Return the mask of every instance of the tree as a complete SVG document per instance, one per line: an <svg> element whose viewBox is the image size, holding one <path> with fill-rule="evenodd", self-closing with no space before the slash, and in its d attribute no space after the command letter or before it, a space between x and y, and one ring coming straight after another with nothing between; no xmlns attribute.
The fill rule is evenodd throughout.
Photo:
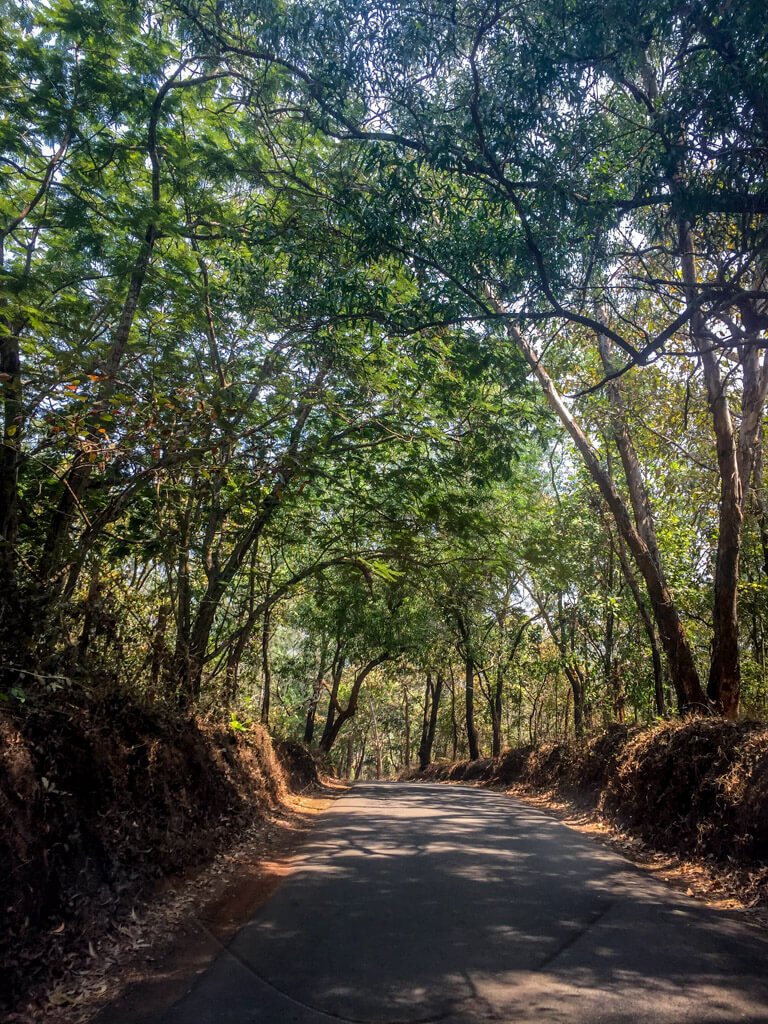
<svg viewBox="0 0 768 1024"><path fill-rule="evenodd" d="M761 363L763 218L766 208L753 122L763 131L765 75L738 53L755 53L747 17L734 14L722 19L684 4L644 3L628 19L616 9L577 3L554 13L536 0L508 9L462 4L451 17L428 6L396 9L380 19L370 16L376 5L335 5L327 33L284 35L279 50L270 45L263 26L235 13L240 54L269 51L305 98L305 109L330 137L364 146L377 173L359 184L360 206L346 189L346 214L357 216L368 239L376 233L393 252L406 253L421 272L419 301L445 324L473 318L503 323L580 452L644 581L675 682L690 707L714 706L730 717L738 708L739 683L736 604L743 497L749 487L767 380ZM553 339L584 330L611 341L636 366L691 342L702 368L712 412L721 485L709 699L703 692L686 630L647 535L648 514L638 520L600 463L595 447L562 399L540 356ZM744 384L741 431L735 431L718 361L729 353L736 356ZM633 315L633 288L655 297L663 318L658 325ZM232 49L231 34L209 26L224 50ZM689 99L691 94L702 96L703 118ZM662 274L646 256L659 252ZM630 491L637 491L637 473L627 479Z"/></svg>
<svg viewBox="0 0 768 1024"><path fill-rule="evenodd" d="M766 527L762 441L766 370L765 31L753 0L722 9L667 0L645 0L628 13L616 3L484 3L383 5L377 0L257 5L147 2L87 9L68 1L3 13L0 99L7 129L0 136L0 380L4 434L0 462L0 628L7 653L4 689L62 678L123 687L188 708L230 706L324 747L340 772L391 771L411 759L499 750L514 737L539 741L631 716L646 721L669 707L662 653L681 712L759 710L765 705Z"/></svg>

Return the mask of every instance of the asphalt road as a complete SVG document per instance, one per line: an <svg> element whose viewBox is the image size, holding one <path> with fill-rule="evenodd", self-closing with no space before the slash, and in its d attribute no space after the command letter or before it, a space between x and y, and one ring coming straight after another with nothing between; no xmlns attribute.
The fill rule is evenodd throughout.
<svg viewBox="0 0 768 1024"><path fill-rule="evenodd" d="M180 1002L163 1015L161 1024L322 1024L329 1021L464 1024L480 1022L636 1022L670 1024L739 1021L768 1022L768 940L731 914L703 906L643 874L623 858L523 803L473 788L384 783L360 785L335 803L300 854L294 871Z"/></svg>

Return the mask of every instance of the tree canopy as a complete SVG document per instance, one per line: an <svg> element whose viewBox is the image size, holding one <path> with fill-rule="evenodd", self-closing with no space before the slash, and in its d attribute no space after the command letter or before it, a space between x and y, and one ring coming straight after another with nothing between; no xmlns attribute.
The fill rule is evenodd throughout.
<svg viewBox="0 0 768 1024"><path fill-rule="evenodd" d="M16 702L75 681L101 690L125 686L147 700L249 715L324 749L347 772L396 769L414 759L498 751L509 742L576 736L610 721L684 713L764 715L768 701L765 658L768 540L763 473L768 243L768 26L758 3L550 0L383 3L379 0L109 0L0 4L0 380L3 426L0 472L0 626L5 654L0 696Z"/></svg>

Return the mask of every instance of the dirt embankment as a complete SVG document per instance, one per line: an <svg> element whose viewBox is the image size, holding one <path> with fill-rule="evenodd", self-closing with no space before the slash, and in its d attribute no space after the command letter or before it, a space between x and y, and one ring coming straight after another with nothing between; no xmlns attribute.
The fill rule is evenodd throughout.
<svg viewBox="0 0 768 1024"><path fill-rule="evenodd" d="M412 772L406 777L426 781L463 781L543 795L592 812L657 851L697 859L749 874L748 898L768 900L768 729L761 723L698 719L641 730L616 725L581 745L553 745L512 749L495 759L432 764L422 772Z"/></svg>
<svg viewBox="0 0 768 1024"><path fill-rule="evenodd" d="M235 730L136 706L126 698L96 702L74 690L45 703L31 703L0 711L0 871L3 893L0 909L0 1010L10 1008L29 989L66 970L67 962L120 916L129 913L136 899L171 878L207 862L237 839L247 827L280 805L288 788L300 789L318 779L301 751L283 747L279 759L266 732L258 726Z"/></svg>

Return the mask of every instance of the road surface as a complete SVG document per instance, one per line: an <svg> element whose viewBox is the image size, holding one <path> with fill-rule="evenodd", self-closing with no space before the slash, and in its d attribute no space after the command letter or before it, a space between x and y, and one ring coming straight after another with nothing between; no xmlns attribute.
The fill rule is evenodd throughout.
<svg viewBox="0 0 768 1024"><path fill-rule="evenodd" d="M429 785L377 783L359 785L335 803L301 852L291 875L183 998L162 1016L162 1024L319 1024L335 1021L378 1024L474 1024L495 1021L523 1024L629 1022L664 1024L745 1021L768 1023L768 940L733 915L701 905L647 876L624 859L520 801L478 789Z"/></svg>

